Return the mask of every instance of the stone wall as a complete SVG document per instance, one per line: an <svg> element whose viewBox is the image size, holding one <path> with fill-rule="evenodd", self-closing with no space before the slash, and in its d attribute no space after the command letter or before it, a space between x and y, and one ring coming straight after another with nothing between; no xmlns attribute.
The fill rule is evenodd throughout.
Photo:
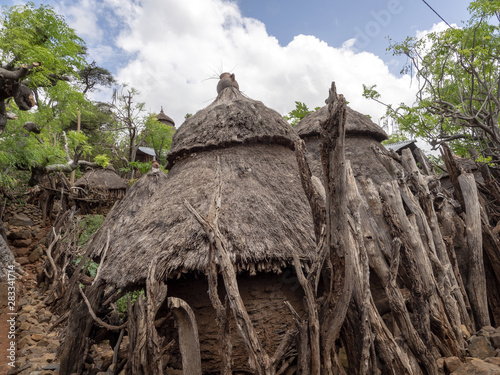
<svg viewBox="0 0 500 375"><path fill-rule="evenodd" d="M22 265L35 262L42 257L46 249L46 238L47 229L42 219L42 212L37 206L29 205L23 205L21 206L7 207L6 212L3 219L8 241L17 262Z"/></svg>

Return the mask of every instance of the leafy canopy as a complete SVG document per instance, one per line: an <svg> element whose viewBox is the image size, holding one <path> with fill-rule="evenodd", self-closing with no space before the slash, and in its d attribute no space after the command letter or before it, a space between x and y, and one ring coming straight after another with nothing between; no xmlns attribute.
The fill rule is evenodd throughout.
<svg viewBox="0 0 500 375"><path fill-rule="evenodd" d="M51 86L54 78L53 74L58 76L73 75L85 66L84 53L84 42L66 23L63 17L55 13L52 7L45 5L41 5L37 8L34 3L30 2L25 5L19 5L10 7L2 6L2 16L0 20L0 37L1 59L2 63L12 66L29 65L34 62L39 62L43 65L35 70L29 75L30 87Z"/></svg>
<svg viewBox="0 0 500 375"><path fill-rule="evenodd" d="M313 110L309 110L309 109L306 104L298 101L295 101L295 109L291 110L288 115L283 116L286 121L289 122L292 127L296 126L300 121L303 118L308 114L320 109L321 108L317 107Z"/></svg>
<svg viewBox="0 0 500 375"><path fill-rule="evenodd" d="M37 107L30 111L20 111L13 100L9 101L6 109L16 114L18 119L9 120L4 132L0 136L0 186L13 186L23 175L22 170L27 171L55 164L66 163L66 153L64 148L67 138L70 158L77 152L90 156L91 148L87 138L90 133L86 132L78 134L70 131L76 129L77 114L80 109L83 118L93 117L96 113L95 107L77 87L78 72L85 68L85 43L50 6L41 5L37 7L31 3L1 8L0 23L0 61L4 70L15 71L23 65L29 66L34 62L40 63L21 79L23 84L31 88L35 93ZM38 133L28 132L23 124L27 122L35 123Z"/></svg>
<svg viewBox="0 0 500 375"><path fill-rule="evenodd" d="M500 33L498 13L500 8L500 1L476 0L469 5L470 18L463 27L449 28L441 32L431 33L421 39L409 37L401 43L391 42L389 49L395 55L407 57L408 63L401 72L413 74L418 84L418 91L415 103L411 105L401 104L397 106L386 104L387 109L386 116L394 122L400 134L407 137L421 137L436 147L443 141L448 142L455 152L465 157L471 148L484 157L490 157L500 162L500 133L498 125L498 118L500 114ZM364 86L364 96L382 103L375 86Z"/></svg>
<svg viewBox="0 0 500 375"><path fill-rule="evenodd" d="M173 135L175 131L173 127L162 122L157 120L157 114L150 114L147 118L145 124L145 128L144 133L146 134L144 143L145 145L154 149L156 155L156 159L160 165L166 165L166 155L171 146L172 140Z"/></svg>

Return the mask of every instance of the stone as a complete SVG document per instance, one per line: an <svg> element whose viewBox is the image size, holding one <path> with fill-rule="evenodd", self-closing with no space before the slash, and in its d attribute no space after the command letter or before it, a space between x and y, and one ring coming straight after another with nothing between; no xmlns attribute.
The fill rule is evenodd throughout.
<svg viewBox="0 0 500 375"><path fill-rule="evenodd" d="M29 259L27 258L29 257L21 257L16 259L19 264L21 265L25 265L30 263Z"/></svg>
<svg viewBox="0 0 500 375"><path fill-rule="evenodd" d="M462 366L457 370L452 373L452 375L500 375L500 367L494 365L483 361L478 359L473 359L468 363Z"/></svg>
<svg viewBox="0 0 500 375"><path fill-rule="evenodd" d="M495 332L490 335L490 341L492 346L496 349L500 349L500 332L495 331Z"/></svg>
<svg viewBox="0 0 500 375"><path fill-rule="evenodd" d="M26 256L29 252L29 248L27 247L23 247L25 248L18 248L14 249L15 255L18 257L22 257Z"/></svg>
<svg viewBox="0 0 500 375"><path fill-rule="evenodd" d="M42 239L44 237L45 233L39 226L36 226L32 228L32 233L33 237L34 237L38 240Z"/></svg>
<svg viewBox="0 0 500 375"><path fill-rule="evenodd" d="M32 334L31 337L33 341L37 342L43 339L44 337L44 335L42 334Z"/></svg>
<svg viewBox="0 0 500 375"><path fill-rule="evenodd" d="M486 326L482 328L477 332L477 335L485 336L488 337L493 333L495 332L495 328L491 326Z"/></svg>
<svg viewBox="0 0 500 375"><path fill-rule="evenodd" d="M436 361L436 362L438 369L438 374L440 375L444 375L445 373L444 366L444 362L445 358L438 358Z"/></svg>
<svg viewBox="0 0 500 375"><path fill-rule="evenodd" d="M23 348L31 346L37 344L30 338L32 337L26 336L18 341L18 349L23 349Z"/></svg>
<svg viewBox="0 0 500 375"><path fill-rule="evenodd" d="M30 328L30 324L28 322L24 322L23 323L22 322L18 328L20 331L28 331Z"/></svg>
<svg viewBox="0 0 500 375"><path fill-rule="evenodd" d="M43 370L58 371L60 370L60 365L56 364L51 364L49 365L45 366L41 369Z"/></svg>
<svg viewBox="0 0 500 375"><path fill-rule="evenodd" d="M28 239L18 240L16 240L12 241L12 245L17 248L22 248L30 246L32 242L31 238Z"/></svg>
<svg viewBox="0 0 500 375"><path fill-rule="evenodd" d="M455 371L463 365L463 364L459 358L457 357L447 357L449 358L445 358L444 363L445 369L450 373L454 372Z"/></svg>
<svg viewBox="0 0 500 375"><path fill-rule="evenodd" d="M33 250L29 257L30 262L33 263L40 259L43 254L43 249L40 247L38 247L34 250Z"/></svg>
<svg viewBox="0 0 500 375"><path fill-rule="evenodd" d="M29 227L34 225L34 223L26 214L22 213L15 213L10 219L8 222L9 226L16 226Z"/></svg>
<svg viewBox="0 0 500 375"><path fill-rule="evenodd" d="M469 351L471 356L476 358L483 359L489 357L493 357L496 355L496 351L491 345L488 338L484 336L472 336L469 341Z"/></svg>
<svg viewBox="0 0 500 375"><path fill-rule="evenodd" d="M54 353L48 353L42 356L43 360L48 363L52 363L55 359L56 358L56 354Z"/></svg>
<svg viewBox="0 0 500 375"><path fill-rule="evenodd" d="M29 239L33 236L31 230L24 228L22 228L18 230L11 230L7 236L8 240L22 240Z"/></svg>
<svg viewBox="0 0 500 375"><path fill-rule="evenodd" d="M43 347L47 347L50 343L50 341L44 338L40 340L36 343L36 346Z"/></svg>

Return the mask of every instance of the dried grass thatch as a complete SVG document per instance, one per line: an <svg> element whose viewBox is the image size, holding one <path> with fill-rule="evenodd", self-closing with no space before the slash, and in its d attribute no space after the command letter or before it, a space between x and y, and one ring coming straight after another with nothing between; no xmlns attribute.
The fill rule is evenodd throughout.
<svg viewBox="0 0 500 375"><path fill-rule="evenodd" d="M275 111L265 106L262 102L253 100L244 96L234 87L228 87L221 92L212 104L187 119L174 135L171 148L167 157L167 169L171 169L177 159L196 152L237 145L262 143L267 144L281 144L293 150L297 138L289 124Z"/></svg>
<svg viewBox="0 0 500 375"><path fill-rule="evenodd" d="M347 107L346 112L346 136L368 136L380 142L387 139L388 137L384 130L376 124L367 116ZM328 118L328 106L324 106L318 110L308 115L303 119L299 123L295 128L295 130L299 135L302 138L312 137L320 135L321 124Z"/></svg>
<svg viewBox="0 0 500 375"><path fill-rule="evenodd" d="M380 142L387 139L387 135L382 128L370 120L370 118L362 114L347 107L346 126L345 153L346 159L350 160L352 169L355 177L361 176L370 178L375 182L379 184L386 181L391 181L393 178L388 172L378 159L378 155L383 154L387 156L388 152ZM294 128L298 135L305 140L308 152L307 160L314 176L322 177L323 173L321 165L320 146L320 134L321 124L327 120L328 112L327 105L303 118L295 128Z"/></svg>
<svg viewBox="0 0 500 375"><path fill-rule="evenodd" d="M108 169L95 169L87 172L79 179L75 182L75 186L84 188L87 187L91 187L101 189L112 190L127 189L127 181L121 178L118 174L112 170Z"/></svg>
<svg viewBox="0 0 500 375"><path fill-rule="evenodd" d="M201 215L207 215L215 187L216 160L220 159L222 182L222 206L219 221L220 230L226 239L231 259L240 273L246 270L251 274L260 271L279 271L291 263L294 253L307 263L314 257L315 247L312 219L309 206L301 185L294 154L290 149L298 138L278 113L265 107L262 103L246 98L233 88L227 88L221 92L215 102L186 121L177 131L169 160L171 169L167 176L160 174L160 180L156 182L150 172L138 181L130 190L129 194L111 211L102 227L89 244L98 253L105 242L106 232L110 232L110 245L102 271L104 280L121 288L143 283L151 262L155 259L165 278L178 276L182 273L205 272L208 262L209 242L204 231L185 207L184 200L189 201Z"/></svg>

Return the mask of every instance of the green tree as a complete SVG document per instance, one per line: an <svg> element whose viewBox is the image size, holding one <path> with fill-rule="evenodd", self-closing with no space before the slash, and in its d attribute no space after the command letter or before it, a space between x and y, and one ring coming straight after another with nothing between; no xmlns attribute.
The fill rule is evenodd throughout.
<svg viewBox="0 0 500 375"><path fill-rule="evenodd" d="M11 185L16 181L20 171L29 171L30 183L35 185L43 174L55 170L69 171L86 162L78 159L89 154L89 144L85 134L77 135L71 132L71 124L76 122L78 108L85 113L92 109L92 105L71 81L78 79L78 71L85 68L84 43L66 23L63 18L55 13L52 8L44 5L37 7L32 3L10 7L3 7L0 19L0 56L1 60L0 79L0 185ZM36 105L36 111L26 111ZM10 124L6 128L8 118Z"/></svg>
<svg viewBox="0 0 500 375"><path fill-rule="evenodd" d="M156 160L162 165L166 165L166 156L167 152L170 148L172 142L172 138L175 131L173 127L157 120L157 114L152 114L147 117L145 124L145 140L144 144L154 149L156 156Z"/></svg>
<svg viewBox="0 0 500 375"><path fill-rule="evenodd" d="M413 74L419 84L416 102L410 106L402 104L398 106L387 105L387 116L396 122L401 132L413 137L422 137L435 147L444 141L449 142L454 151L462 155L466 155L469 149L474 149L484 157L491 158L496 162L500 162L500 132L498 126L498 119L500 112L500 30L498 22L498 12L500 8L500 1L479 0L469 3L470 18L462 28L449 28L445 31L432 33L421 39L409 38L400 43L393 43L388 47L395 55L408 57L408 63L402 72ZM380 97L374 87L365 87L365 97L380 101Z"/></svg>
<svg viewBox="0 0 500 375"><path fill-rule="evenodd" d="M309 110L306 104L298 101L295 101L295 109L294 109L288 113L290 114L284 116L284 119L288 122L289 122L292 127L296 126L302 118L303 118L308 114L313 112L319 109L319 107L317 107L313 110Z"/></svg>
<svg viewBox="0 0 500 375"><path fill-rule="evenodd" d="M83 91L83 94L94 91L96 90L98 86L110 87L116 83L116 81L112 74L106 69L98 66L94 60L92 63L88 65L83 69L79 71L80 80Z"/></svg>
<svg viewBox="0 0 500 375"><path fill-rule="evenodd" d="M53 93L53 88L59 81L69 81L71 76L75 76L77 71L84 68L84 43L66 23L62 17L55 13L50 6L40 5L37 9L33 3L3 8L0 20L0 57L1 61L0 76L0 135L5 128L8 119L14 119L18 110L28 110L37 104L39 90L45 91L44 96L50 97ZM14 103L7 107L6 102L10 98L14 98Z"/></svg>

